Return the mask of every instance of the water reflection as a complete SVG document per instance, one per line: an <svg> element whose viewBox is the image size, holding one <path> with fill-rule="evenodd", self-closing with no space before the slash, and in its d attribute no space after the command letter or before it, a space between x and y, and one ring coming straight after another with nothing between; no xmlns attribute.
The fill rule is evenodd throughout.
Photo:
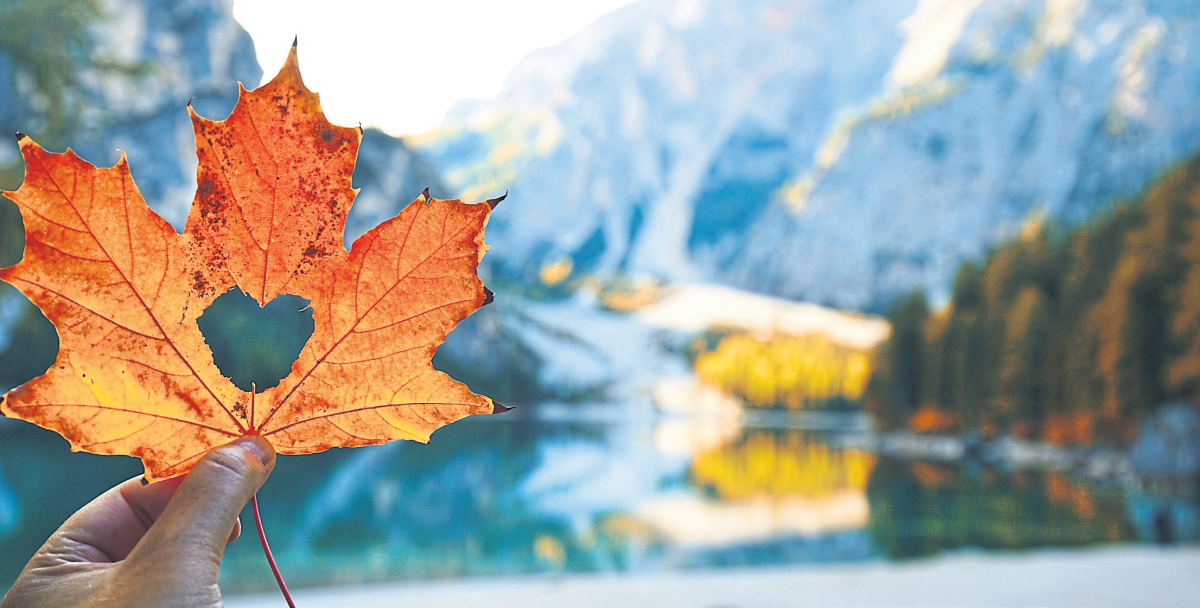
<svg viewBox="0 0 1200 608"><path fill-rule="evenodd" d="M1136 539L1125 508L1124 493L1118 489L1092 486L1060 472L1019 471L1008 474L980 467L883 459L879 462L867 490L872 512L869 528L874 542L891 558L905 558L932 554L941 550L970 546L991 549L1023 549L1041 546L1073 546L1100 542Z"/></svg>
<svg viewBox="0 0 1200 608"><path fill-rule="evenodd" d="M757 542L793 535L813 536L832 532L862 528L868 521L869 510L865 490L875 456L856 450L839 450L820 443L818 436L804 431L759 429L741 432L735 441L699 452L690 463L688 478L693 491L676 493L652 500L639 508L638 515L664 534L674 544L684 546L723 546Z"/></svg>
<svg viewBox="0 0 1200 608"><path fill-rule="evenodd" d="M1128 509L1133 524L1137 531L1139 538L1164 545L1200 542L1200 498L1196 495L1197 489L1193 483L1180 487L1176 484L1172 484L1167 487L1158 487L1149 484L1130 493L1128 500Z"/></svg>
<svg viewBox="0 0 1200 608"><path fill-rule="evenodd" d="M735 420L678 418L574 423L483 416L438 430L429 446L408 442L282 459L260 496L269 535L290 584L305 586L448 576L792 563L914 557L961 546L1008 549L1156 538L1168 529L1173 543L1196 541L1196 502L1190 497L1163 499L1160 492L1094 486L1066 473L1006 472L980 467L887 459L850 446L838 432L805 430L798 424L741 426ZM73 454L58 436L23 423L0 426L0 590L10 584L29 555L71 512L113 484L140 472L134 459ZM231 545L221 576L229 591L270 589L273 581L254 538Z"/></svg>
<svg viewBox="0 0 1200 608"><path fill-rule="evenodd" d="M787 429L779 430L752 429L744 431L740 440L697 454L691 465L691 478L698 485L709 488L716 497L727 502L762 497L778 499L799 497L821 499L833 494L846 492L860 494L865 491L868 479L876 461L875 456L857 449L837 449L822 443L819 434Z"/></svg>
<svg viewBox="0 0 1200 608"><path fill-rule="evenodd" d="M6 483L2 468L0 468L0 538L4 537L17 525L19 513L16 498Z"/></svg>

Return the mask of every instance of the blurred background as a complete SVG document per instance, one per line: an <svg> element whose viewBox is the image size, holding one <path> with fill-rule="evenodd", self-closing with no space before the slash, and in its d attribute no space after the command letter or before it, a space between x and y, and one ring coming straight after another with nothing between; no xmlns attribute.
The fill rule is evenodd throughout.
<svg viewBox="0 0 1200 608"><path fill-rule="evenodd" d="M96 165L111 166L122 149L150 206L181 230L195 190L195 155L185 102L213 120L232 111L239 81L252 88L275 73L297 33L301 68L334 123L367 127L353 181L360 191L347 223L346 245L430 188L434 196L475 201L509 192L489 224L482 274L497 300L462 323L436 354L434 365L517 411L465 420L438 431L428 446L407 442L282 459L260 496L275 554L289 584L301 590L452 578L626 573L647 578L699 571L784 573L758 590L783 592L806 573L863 567L902 573L924 562L945 565L939 584L954 585L957 564L1038 563L1043 555L1090 565L1075 589L1127 580L1133 600L1186 604L1196 598L1195 572L1200 519L1200 4L1184 0L613 0L597 2L299 3L211 0L0 0L0 132L23 131L54 152L70 147ZM64 439L29 424L0 418L0 590L6 589L41 542L76 508L142 468L135 459L70 453ZM271 386L285 374L313 327L303 300L283 298L260 313L252 299L231 292L200 320L219 367L240 385ZM44 372L58 352L55 329L22 295L0 283L0 388L7 390ZM227 596L272 590L274 582L253 539L231 545L221 572ZM0 266L19 261L25 237L15 204L0 198ZM0 189L16 190L24 170L15 141L0 139ZM1160 580L1130 578L1127 565L1149 558Z"/></svg>

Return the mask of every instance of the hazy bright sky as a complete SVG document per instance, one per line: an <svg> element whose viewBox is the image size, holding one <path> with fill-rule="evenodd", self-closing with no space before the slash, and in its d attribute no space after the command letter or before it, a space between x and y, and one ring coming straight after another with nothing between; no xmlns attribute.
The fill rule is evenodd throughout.
<svg viewBox="0 0 1200 608"><path fill-rule="evenodd" d="M299 36L298 55L307 87L319 93L327 116L334 124L376 126L396 135L422 132L438 125L448 108L459 99L495 96L508 72L530 51L562 42L595 19L633 0L235 0L234 15L252 36L265 80L275 76L295 35ZM244 83L249 89L261 83Z"/></svg>

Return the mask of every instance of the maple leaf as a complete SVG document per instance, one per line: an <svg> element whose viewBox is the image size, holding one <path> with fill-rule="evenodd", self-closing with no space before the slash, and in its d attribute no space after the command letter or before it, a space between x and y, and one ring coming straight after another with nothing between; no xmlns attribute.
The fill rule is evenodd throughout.
<svg viewBox="0 0 1200 608"><path fill-rule="evenodd" d="M151 482L185 473L207 450L252 433L267 438L281 454L298 454L405 439L427 442L433 430L468 415L508 410L431 367L431 356L458 322L493 298L475 272L484 253L483 230L499 198L476 204L430 198L428 191L397 215L357 239L348 253L342 245L345 218L355 195L350 183L362 131L328 124L316 96L302 83L294 47L274 80L252 92L241 88L237 105L226 121L207 121L188 108L196 136L198 188L183 235L148 208L132 180L124 153L113 168L96 168L71 152L53 155L18 133L27 173L19 191L3 193L19 205L28 239L22 261L0 272L0 277L26 294L56 326L61 346L54 365L43 375L5 394L0 412L57 431L70 441L73 450L141 457ZM285 292L311 300L315 329L287 376L276 386L260 393L242 391L218 370L196 321L216 298L236 286L263 305Z"/></svg>

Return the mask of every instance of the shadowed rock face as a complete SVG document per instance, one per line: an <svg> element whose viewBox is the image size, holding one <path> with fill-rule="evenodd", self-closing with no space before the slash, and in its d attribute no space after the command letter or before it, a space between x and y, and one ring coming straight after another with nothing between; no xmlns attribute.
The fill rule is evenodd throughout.
<svg viewBox="0 0 1200 608"><path fill-rule="evenodd" d="M353 181L354 187L360 188L347 219L344 243L348 250L356 239L379 223L393 217L404 207L420 196L423 189L429 187L431 196L438 198L452 198L450 192L443 185L434 168L422 158L414 153L399 139L388 135L377 129L365 129L359 151Z"/></svg>
<svg viewBox="0 0 1200 608"><path fill-rule="evenodd" d="M1200 38L1200 6L1164 2L968 0L749 1L740 2L645 0L607 16L558 47L531 54L512 74L496 99L460 104L440 132L421 144L453 188L464 193L511 190L515 203L489 227L490 264L527 281L544 265L570 258L577 272L650 274L673 280L712 280L765 293L852 308L877 310L914 287L926 287L941 302L959 264L1044 218L1076 222L1133 195L1168 166L1200 150L1200 54L1189 41Z"/></svg>
<svg viewBox="0 0 1200 608"><path fill-rule="evenodd" d="M199 114L220 119L228 115L237 99L239 81L254 87L261 77L251 38L231 16L231 2L219 0L193 0L180 2L165 0L111 0L100 3L100 15L89 25L90 47L76 54L75 76L80 99L77 129L63 141L89 162L103 167L116 163L119 149L127 153L132 173L149 204L180 230L195 190L195 158L192 129L184 107L190 101ZM31 49L0 49L0 78L11 74L15 87L3 82L8 111L0 116L0 130L25 132L37 138L43 118L37 97L22 84L21 72L29 70L16 56ZM3 143L0 164L18 160L15 144Z"/></svg>

